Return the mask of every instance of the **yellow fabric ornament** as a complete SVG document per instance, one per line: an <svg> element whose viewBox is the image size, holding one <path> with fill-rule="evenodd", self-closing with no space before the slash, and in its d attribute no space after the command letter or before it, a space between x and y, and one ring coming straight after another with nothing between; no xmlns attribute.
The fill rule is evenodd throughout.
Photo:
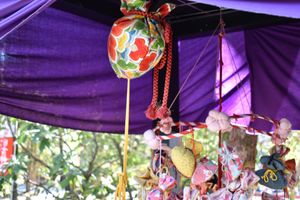
<svg viewBox="0 0 300 200"><path fill-rule="evenodd" d="M171 152L171 158L173 163L178 171L184 176L188 178L191 178L194 172L196 163L195 160L194 155L190 149L186 148L183 146L177 146L173 148Z"/></svg>
<svg viewBox="0 0 300 200"><path fill-rule="evenodd" d="M194 140L191 138L188 139L184 141L184 146L192 151L193 151L194 155L196 156L200 155L200 154L203 150L203 148L202 144L198 141Z"/></svg>

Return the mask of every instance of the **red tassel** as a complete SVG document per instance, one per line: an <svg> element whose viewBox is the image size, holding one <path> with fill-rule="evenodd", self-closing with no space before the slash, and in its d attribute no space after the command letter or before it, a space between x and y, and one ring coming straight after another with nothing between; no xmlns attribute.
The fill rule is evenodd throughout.
<svg viewBox="0 0 300 200"><path fill-rule="evenodd" d="M157 119L157 107L155 105L151 104L150 104L145 112L145 114L148 119L153 120Z"/></svg>
<svg viewBox="0 0 300 200"><path fill-rule="evenodd" d="M166 118L170 116L170 112L168 108L166 107L160 107L157 111L156 116L158 117L156 118L162 119Z"/></svg>

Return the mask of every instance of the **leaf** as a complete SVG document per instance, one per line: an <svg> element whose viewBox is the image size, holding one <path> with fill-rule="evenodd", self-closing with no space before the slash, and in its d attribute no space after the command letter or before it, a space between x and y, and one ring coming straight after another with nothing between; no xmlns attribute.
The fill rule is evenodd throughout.
<svg viewBox="0 0 300 200"><path fill-rule="evenodd" d="M161 37L158 37L158 38L154 43L152 47L152 49L158 49L159 47L162 48L164 47L164 42Z"/></svg>
<svg viewBox="0 0 300 200"><path fill-rule="evenodd" d="M132 63L128 63L127 66L128 69L136 69L137 67L138 66Z"/></svg>
<svg viewBox="0 0 300 200"><path fill-rule="evenodd" d="M40 152L43 152L46 147L49 148L50 144L50 143L49 139L44 138L44 140L43 138L39 145L39 148Z"/></svg>
<svg viewBox="0 0 300 200"><path fill-rule="evenodd" d="M121 68L125 70L127 69L127 66L125 61L121 59L120 60L119 59L117 63L120 67Z"/></svg>
<svg viewBox="0 0 300 200"><path fill-rule="evenodd" d="M144 30L146 27L145 23L141 20L137 20L134 26L137 30Z"/></svg>
<svg viewBox="0 0 300 200"><path fill-rule="evenodd" d="M18 139L17 137L18 143L20 143L21 144L26 142L28 138L29 137L25 134L19 134Z"/></svg>
<svg viewBox="0 0 300 200"><path fill-rule="evenodd" d="M70 181L69 178L65 178L64 180L59 183L62 188L66 188L69 184Z"/></svg>
<svg viewBox="0 0 300 200"><path fill-rule="evenodd" d="M116 64L112 64L112 67L113 69L117 75L121 75L121 73L119 69Z"/></svg>

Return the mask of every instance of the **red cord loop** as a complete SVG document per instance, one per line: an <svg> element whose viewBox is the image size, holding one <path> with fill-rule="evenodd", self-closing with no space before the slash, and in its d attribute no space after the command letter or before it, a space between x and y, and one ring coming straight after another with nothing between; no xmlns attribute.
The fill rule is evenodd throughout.
<svg viewBox="0 0 300 200"><path fill-rule="evenodd" d="M170 82L172 63L172 44L173 40L172 37L173 35L172 30L170 25L166 20L161 18L160 16L155 13L148 13L140 11L135 10L131 10L126 13L126 15L138 15L153 19L157 21L163 25L164 29L165 50L161 59L157 66L156 65L154 69L153 80L153 94L152 98L151 103L148 107L145 113L146 117L152 120L154 120L158 118L161 119L165 118L169 116L170 116L170 112L167 106L169 93ZM157 105L158 103L158 99L159 87L158 89L159 70L163 68L166 64L166 74L164 88L162 104L158 109Z"/></svg>

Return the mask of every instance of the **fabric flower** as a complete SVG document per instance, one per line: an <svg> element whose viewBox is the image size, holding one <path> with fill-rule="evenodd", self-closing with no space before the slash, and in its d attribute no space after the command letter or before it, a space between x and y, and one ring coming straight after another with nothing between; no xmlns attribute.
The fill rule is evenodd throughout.
<svg viewBox="0 0 300 200"><path fill-rule="evenodd" d="M166 134L170 134L172 130L172 126L174 126L175 125L172 118L170 117L165 118L161 119L158 123L158 125L160 129L160 131Z"/></svg>
<svg viewBox="0 0 300 200"><path fill-rule="evenodd" d="M164 192L171 191L173 189L176 184L176 180L172 176L166 175L163 176L163 177L159 179L158 187L155 189L149 192L147 196L147 200L158 200L171 199L167 196L165 199L166 193Z"/></svg>
<svg viewBox="0 0 300 200"><path fill-rule="evenodd" d="M273 143L279 145L284 143L287 139L291 131L291 129L292 125L290 121L285 118L282 118L279 123L279 127L276 132L272 135L272 139Z"/></svg>
<svg viewBox="0 0 300 200"><path fill-rule="evenodd" d="M290 121L288 119L284 118L283 117L280 121L279 129L278 130L278 134L283 138L287 138L291 130L292 125Z"/></svg>
<svg viewBox="0 0 300 200"><path fill-rule="evenodd" d="M147 168L142 174L135 177L136 181L140 184L147 190L150 190L156 187L157 187L159 178L154 174L153 170L149 167L147 167Z"/></svg>
<svg viewBox="0 0 300 200"><path fill-rule="evenodd" d="M157 139L155 133L154 134L153 130L150 129L145 132L144 133L144 141L150 148L154 150L155 149L159 149L160 143L159 139Z"/></svg>
<svg viewBox="0 0 300 200"><path fill-rule="evenodd" d="M205 121L207 125L208 130L212 131L213 132L223 131L227 131L231 129L232 128L230 122L229 123L229 118L225 113L219 112L215 110L211 110L209 113L209 114Z"/></svg>
<svg viewBox="0 0 300 200"><path fill-rule="evenodd" d="M144 58L148 52L148 44L147 46L144 38L136 38L133 45L127 48L130 48L131 50L129 54L129 56L132 60L136 61L141 58Z"/></svg>
<svg viewBox="0 0 300 200"><path fill-rule="evenodd" d="M227 187L219 189L219 190L209 195L207 199L212 200L221 200L219 199L226 200L246 200L251 199L253 186L259 181L259 177L252 171L248 169L245 169L241 174L239 178L227 184Z"/></svg>
<svg viewBox="0 0 300 200"><path fill-rule="evenodd" d="M189 200L196 199L199 194L200 193L196 190L194 189L192 189L189 187L184 187L183 192L183 200Z"/></svg>
<svg viewBox="0 0 300 200"><path fill-rule="evenodd" d="M157 54L155 53L151 53L150 55L145 57L141 63L140 66L140 71L147 71L151 65L153 61L155 61Z"/></svg>
<svg viewBox="0 0 300 200"><path fill-rule="evenodd" d="M116 46L116 42L115 38L111 35L110 34L108 41L108 54L111 60L115 61L116 59L116 52L115 50Z"/></svg>
<svg viewBox="0 0 300 200"><path fill-rule="evenodd" d="M132 21L129 20L125 18L121 18L121 19L116 21L112 27L111 32L111 34L117 37L121 35L125 29L126 28L131 24L132 24Z"/></svg>
<svg viewBox="0 0 300 200"><path fill-rule="evenodd" d="M125 50L126 46L127 43L130 37L129 37L128 33L124 33L118 40L117 50L120 52L123 52Z"/></svg>
<svg viewBox="0 0 300 200"><path fill-rule="evenodd" d="M206 182L207 181L211 179L216 172L217 170L217 166L211 161L205 158L203 159L201 159L199 163L198 163L196 168L191 179L191 183L196 186Z"/></svg>
<svg viewBox="0 0 300 200"><path fill-rule="evenodd" d="M234 180L239 177L239 176L242 171L243 165L242 161L238 155L230 150L229 150L225 142L224 142L222 146L223 147L218 150L220 156L221 162L225 169L224 171L226 179L230 182Z"/></svg>

